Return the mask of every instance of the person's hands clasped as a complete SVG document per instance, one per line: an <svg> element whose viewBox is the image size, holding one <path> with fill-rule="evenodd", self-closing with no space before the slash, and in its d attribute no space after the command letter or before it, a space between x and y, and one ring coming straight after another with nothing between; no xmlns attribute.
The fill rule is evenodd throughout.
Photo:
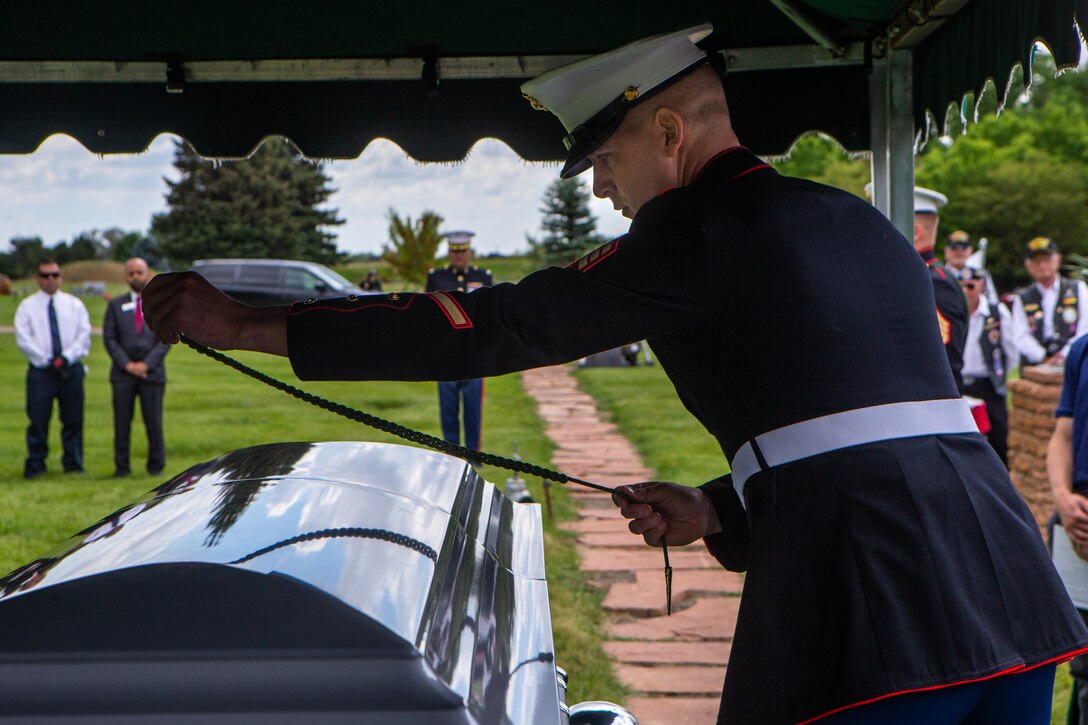
<svg viewBox="0 0 1088 725"><path fill-rule="evenodd" d="M182 335L206 346L222 350L245 349L283 355L287 354L285 323L286 308L280 307L257 308L240 303L221 291L195 272L158 274L149 281L142 294L144 319L161 341L168 344L178 344Z"/></svg>
<svg viewBox="0 0 1088 725"><path fill-rule="evenodd" d="M708 497L700 489L667 482L649 482L623 486L617 490L631 497L632 501L621 495L613 494L612 499L624 517L630 520L628 527L633 534L642 535L647 544L659 547L664 537L670 546L682 546L722 530L715 510Z"/></svg>
<svg viewBox="0 0 1088 725"><path fill-rule="evenodd" d="M141 361L132 361L125 364L125 370L130 374L141 379L145 379L148 377L149 371L147 364Z"/></svg>
<svg viewBox="0 0 1088 725"><path fill-rule="evenodd" d="M1088 553L1088 498L1072 492L1067 493L1056 497L1056 504L1061 521L1066 533L1077 552L1083 558L1087 558L1081 552Z"/></svg>

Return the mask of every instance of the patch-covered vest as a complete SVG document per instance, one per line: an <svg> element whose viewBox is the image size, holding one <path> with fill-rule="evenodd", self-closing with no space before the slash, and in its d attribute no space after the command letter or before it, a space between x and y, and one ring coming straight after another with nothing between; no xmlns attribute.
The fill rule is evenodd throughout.
<svg viewBox="0 0 1088 725"><path fill-rule="evenodd" d="M1031 334L1046 350L1047 357L1059 351L1076 333L1079 324L1078 285L1076 281L1060 278L1058 297L1054 312L1054 337L1044 340L1043 310L1041 304L1041 294L1037 286L1033 284L1020 290L1018 294L1022 301Z"/></svg>
<svg viewBox="0 0 1088 725"><path fill-rule="evenodd" d="M983 327L978 340L984 360L986 364L989 378L996 393L1003 396L1006 394L1006 381L1007 361L1002 342L1004 331L1001 325L1000 314L996 312L996 308L991 306L989 312L984 321Z"/></svg>

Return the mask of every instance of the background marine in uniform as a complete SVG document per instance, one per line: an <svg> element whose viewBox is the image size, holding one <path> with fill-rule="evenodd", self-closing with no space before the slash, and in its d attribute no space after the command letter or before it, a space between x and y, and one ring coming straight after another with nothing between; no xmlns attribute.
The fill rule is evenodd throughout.
<svg viewBox="0 0 1088 725"><path fill-rule="evenodd" d="M484 392L484 383L481 377L457 381L439 381L438 388L441 422L444 440L462 445L461 430L463 419L464 433L464 446L479 451L482 432L482 408ZM448 262L446 266L429 270L425 292L451 291L470 292L492 285L492 276L490 270L482 270L472 263L471 239L475 236L475 232L461 230L447 232L443 235L447 242L448 250Z"/></svg>
<svg viewBox="0 0 1088 725"><path fill-rule="evenodd" d="M956 385L961 394L964 390L962 378L963 355L967 329L967 317L966 300L956 281L956 277L936 259L935 244L939 221L939 209L947 204L947 197L939 192L922 187L914 187L914 246L930 270L936 306L938 328Z"/></svg>

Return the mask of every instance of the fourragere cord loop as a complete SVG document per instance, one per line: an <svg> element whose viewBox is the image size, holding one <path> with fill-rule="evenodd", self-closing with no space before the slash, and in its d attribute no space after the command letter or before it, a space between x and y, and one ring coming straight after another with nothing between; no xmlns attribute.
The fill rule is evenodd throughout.
<svg viewBox="0 0 1088 725"><path fill-rule="evenodd" d="M474 450L323 398L312 394L267 375L181 334L180 340L195 351L218 361L239 372L307 403L349 419L409 441L465 460L471 464L488 465L553 481L561 484L574 483L585 487L620 496L635 503L632 497L619 490L566 475L557 471L518 460ZM667 544L663 538L662 543L666 587L667 613L671 615L671 593L672 569L669 560Z"/></svg>

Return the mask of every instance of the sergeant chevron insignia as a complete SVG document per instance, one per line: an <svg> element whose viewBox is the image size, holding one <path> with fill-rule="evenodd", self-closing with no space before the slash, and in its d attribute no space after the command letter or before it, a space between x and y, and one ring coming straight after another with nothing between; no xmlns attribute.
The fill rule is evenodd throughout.
<svg viewBox="0 0 1088 725"><path fill-rule="evenodd" d="M603 244L582 257L567 265L567 269L571 269L575 271L583 272L587 270L615 252L618 248L618 240L613 240Z"/></svg>

